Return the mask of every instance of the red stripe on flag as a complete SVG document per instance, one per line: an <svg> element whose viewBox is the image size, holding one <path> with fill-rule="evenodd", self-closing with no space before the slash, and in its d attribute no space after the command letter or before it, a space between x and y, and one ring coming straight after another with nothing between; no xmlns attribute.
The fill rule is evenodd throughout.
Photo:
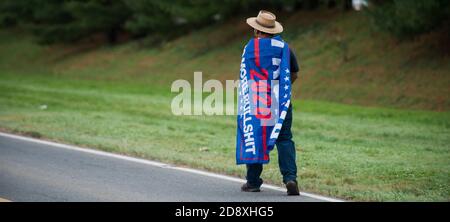
<svg viewBox="0 0 450 222"><path fill-rule="evenodd" d="M259 40L260 39L256 38L254 40L254 45L255 63L258 68L261 68L260 59L260 55ZM263 150L263 155L264 160L268 160L267 149L266 139L267 137L267 132L266 126L263 126L262 138ZM266 71L267 73L264 72L266 70L263 70L263 75L264 74L268 76L268 72ZM267 80L267 78L264 79ZM252 73L255 74L257 73ZM260 78L263 79L265 78Z"/></svg>
<svg viewBox="0 0 450 222"><path fill-rule="evenodd" d="M257 67L260 67L260 55L259 42L259 38L255 38L254 43L254 48L255 46L254 50L255 58L255 63Z"/></svg>

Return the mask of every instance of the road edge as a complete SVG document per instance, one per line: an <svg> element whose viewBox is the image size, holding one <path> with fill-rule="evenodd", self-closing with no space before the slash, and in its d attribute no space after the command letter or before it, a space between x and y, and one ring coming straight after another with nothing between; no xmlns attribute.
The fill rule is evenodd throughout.
<svg viewBox="0 0 450 222"><path fill-rule="evenodd" d="M0 132L0 136L30 142L42 144L65 149L92 154L124 160L163 168L167 168L181 171L205 176L212 177L224 180L242 183L247 182L243 179L239 178L221 174L209 172L202 170L194 169L186 167L182 167L156 161L112 153L90 148L71 145L54 142L45 140L27 137L8 133ZM314 199L329 202L346 202L340 199L328 197L316 194L305 192L300 192L300 195ZM287 192L285 188L273 185L263 184L262 188L274 190L283 192Z"/></svg>

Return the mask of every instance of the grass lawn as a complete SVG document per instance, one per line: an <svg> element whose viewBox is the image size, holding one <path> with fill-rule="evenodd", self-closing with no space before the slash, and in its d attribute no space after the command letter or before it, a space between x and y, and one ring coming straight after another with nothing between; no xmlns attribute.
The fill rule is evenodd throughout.
<svg viewBox="0 0 450 222"><path fill-rule="evenodd" d="M206 117L182 116L178 117L171 114L170 105L172 95L169 87L149 87L144 84L138 84L69 79L55 76L6 74L0 73L0 127L6 131L109 151L203 169L243 177L245 167L234 165L235 116L216 116ZM448 201L450 196L450 114L433 112L370 108L315 101L295 101L293 131L297 146L300 185L303 190L347 199L369 201L432 200ZM278 170L276 151L271 153L272 162L264 169L263 178L271 183L281 185L281 176Z"/></svg>

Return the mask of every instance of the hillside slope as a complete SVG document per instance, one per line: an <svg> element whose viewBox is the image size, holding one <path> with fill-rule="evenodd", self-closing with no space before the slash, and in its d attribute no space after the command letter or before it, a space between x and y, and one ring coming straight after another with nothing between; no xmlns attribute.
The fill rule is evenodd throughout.
<svg viewBox="0 0 450 222"><path fill-rule="evenodd" d="M283 36L298 55L301 65L301 78L295 86L294 98L322 100L352 104L446 111L450 109L450 59L448 47L442 33L432 33L410 41L398 42L384 34L374 31L365 15L353 12L345 14L326 10L317 12L301 12L281 18L286 30ZM148 40L135 41L114 47L96 47L94 43L74 46L62 46L42 47L32 44L27 36L20 39L6 33L2 34L0 68L27 69L21 66L24 62L33 63L33 72L38 65L44 70L50 69L56 75L78 78L91 78L115 81L147 82L152 85L169 85L173 80L181 78L192 79L194 71L203 71L204 77L222 80L236 78L242 48L251 36L251 31L241 18L222 24L211 26L154 47Z"/></svg>

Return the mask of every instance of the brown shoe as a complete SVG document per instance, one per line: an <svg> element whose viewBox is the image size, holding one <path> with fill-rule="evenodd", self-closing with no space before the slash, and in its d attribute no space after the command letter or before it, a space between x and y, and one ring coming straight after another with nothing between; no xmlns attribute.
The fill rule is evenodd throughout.
<svg viewBox="0 0 450 222"><path fill-rule="evenodd" d="M287 191L287 195L291 196L296 195L300 195L298 186L297 182L293 180L294 181L288 181L286 184Z"/></svg>

